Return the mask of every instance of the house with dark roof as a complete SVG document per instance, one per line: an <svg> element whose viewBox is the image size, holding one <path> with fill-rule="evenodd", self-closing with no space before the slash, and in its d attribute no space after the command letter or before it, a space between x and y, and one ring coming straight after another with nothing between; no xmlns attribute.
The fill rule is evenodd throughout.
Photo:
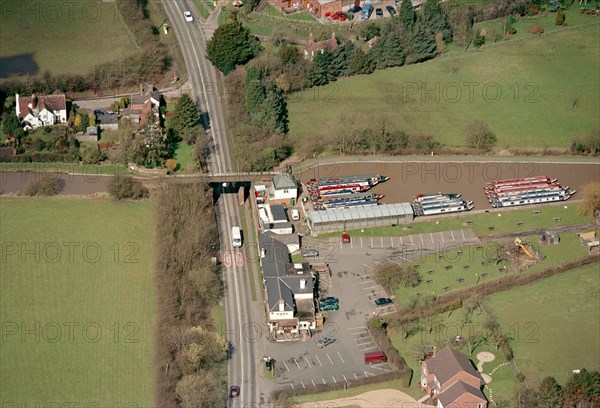
<svg viewBox="0 0 600 408"><path fill-rule="evenodd" d="M294 205L298 193L298 189L296 180L292 174L286 172L273 176L271 185L268 190L269 195L268 198L270 204L275 204Z"/></svg>
<svg viewBox="0 0 600 408"><path fill-rule="evenodd" d="M428 393L432 400L437 401L437 408L445 408L457 406L466 406L474 408L487 408L487 401L481 390L485 383L480 373L476 370L467 356L448 347L444 347L438 354L435 348L422 362L420 387Z"/></svg>
<svg viewBox="0 0 600 408"><path fill-rule="evenodd" d="M123 112L123 117L127 118L135 125L141 125L147 122L148 118L153 115L158 121L159 117L159 112L161 96L158 90L155 89L151 84L145 89L141 90L140 94L135 94L131 96L129 105Z"/></svg>
<svg viewBox="0 0 600 408"><path fill-rule="evenodd" d="M30 97L26 97L20 96L17 92L16 97L16 114L25 130L38 128L44 126L53 126L57 124L61 124L67 123L67 111L65 94L55 95L39 95L34 94Z"/></svg>
<svg viewBox="0 0 600 408"><path fill-rule="evenodd" d="M334 32L330 38L323 41L315 42L312 33L310 33L304 51L304 58L312 61L314 57L317 53L323 53L324 51L333 52L338 46L336 37Z"/></svg>
<svg viewBox="0 0 600 408"><path fill-rule="evenodd" d="M118 115L112 111L106 112L99 110L94 112L96 120L96 125L102 130L111 130L115 131L118 130Z"/></svg>
<svg viewBox="0 0 600 408"><path fill-rule="evenodd" d="M259 236L260 258L265 294L264 298L268 325L271 338L276 341L291 341L298 340L304 335L309 335L316 327L314 298L315 286L315 277L311 267L308 263L300 264L290 264L289 259L289 253L287 245L279 240L270 232L265 232Z"/></svg>

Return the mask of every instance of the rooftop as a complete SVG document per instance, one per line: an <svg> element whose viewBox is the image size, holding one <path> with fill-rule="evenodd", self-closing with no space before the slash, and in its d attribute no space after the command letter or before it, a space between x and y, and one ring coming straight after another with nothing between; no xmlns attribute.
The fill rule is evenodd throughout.
<svg viewBox="0 0 600 408"><path fill-rule="evenodd" d="M317 211L310 212L310 219L313 224L365 219L371 219L387 217L412 215L413 211L410 203L396 203L394 204L386 204L370 206L363 206L347 208L340 208Z"/></svg>
<svg viewBox="0 0 600 408"><path fill-rule="evenodd" d="M282 174L275 175L272 180L273 182L273 186L275 190L292 189L297 188L297 184L294 176L288 173L280 173Z"/></svg>
<svg viewBox="0 0 600 408"><path fill-rule="evenodd" d="M433 373L436 377L441 385L445 383L460 372L466 372L479 380L480 386L485 383L479 372L477 372L466 355L445 346L437 355L426 361L426 366L429 373Z"/></svg>

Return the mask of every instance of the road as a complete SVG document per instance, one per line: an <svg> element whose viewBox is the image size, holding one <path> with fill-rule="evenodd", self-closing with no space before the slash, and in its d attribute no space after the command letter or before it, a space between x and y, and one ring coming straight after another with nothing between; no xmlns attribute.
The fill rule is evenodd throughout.
<svg viewBox="0 0 600 408"><path fill-rule="evenodd" d="M226 173L235 169L229 151L220 99L217 89L217 74L212 65L205 57L206 32L192 2L185 1L163 1L164 7L180 45L188 72L192 96L204 113L208 112L209 124L209 134L211 142L211 155L209 159L209 169L211 173ZM230 356L228 370L228 386L237 385L241 387L240 397L236 399L235 404L243 406L254 406L258 403L259 395L256 379L257 375L257 359L255 351L255 342L245 340L249 337L245 331L250 322L254 322L252 302L249 293L248 271L245 265L241 266L234 262L229 268L223 268L224 291L224 299L226 311L226 334L230 347ZM232 227L241 224L237 195L222 195L217 202L216 210L220 234L221 252L234 254L238 251L232 247L230 232ZM182 14L189 9L195 16L194 22L186 22Z"/></svg>

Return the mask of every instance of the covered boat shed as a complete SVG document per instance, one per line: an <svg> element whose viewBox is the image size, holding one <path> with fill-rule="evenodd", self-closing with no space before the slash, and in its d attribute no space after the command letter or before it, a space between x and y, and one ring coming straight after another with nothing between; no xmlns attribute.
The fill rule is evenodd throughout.
<svg viewBox="0 0 600 408"><path fill-rule="evenodd" d="M410 203L396 203L394 204L386 204L371 206L363 206L347 208L331 209L319 211L311 211L309 217L309 223L311 228L314 233L318 233L334 231L342 231L354 229L396 225L412 222L413 218L413 211Z"/></svg>

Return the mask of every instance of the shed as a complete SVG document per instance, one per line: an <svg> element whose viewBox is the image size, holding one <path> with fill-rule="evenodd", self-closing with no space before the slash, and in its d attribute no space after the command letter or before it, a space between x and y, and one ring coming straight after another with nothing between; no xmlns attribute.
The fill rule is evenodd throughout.
<svg viewBox="0 0 600 408"><path fill-rule="evenodd" d="M560 240L558 233L551 231L543 231L540 235L539 241L541 245L549 245L553 244L554 245L559 244Z"/></svg>

